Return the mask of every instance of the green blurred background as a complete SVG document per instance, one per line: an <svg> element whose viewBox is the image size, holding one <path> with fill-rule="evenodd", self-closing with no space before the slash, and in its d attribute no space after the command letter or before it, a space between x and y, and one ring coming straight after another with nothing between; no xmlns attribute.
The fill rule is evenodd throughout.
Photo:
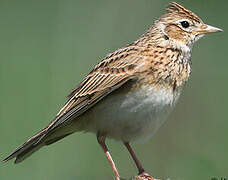
<svg viewBox="0 0 228 180"><path fill-rule="evenodd" d="M55 115L64 103L67 95L81 80L98 61L108 53L138 38L163 12L169 1L165 0L92 0L88 1L76 0L57 1L53 0L24 0L16 1L0 0L0 118L1 122L0 129L1 160L19 145L46 125ZM227 44L228 36L226 32L228 25L228 1L224 0L217 1L213 0L188 0L184 1L178 1L196 13L207 23L224 29L223 33L209 35L200 40L194 47L192 59L193 63L193 71L192 76L176 108L167 121L154 137L147 142L133 145L146 170L154 176L164 179L170 178L174 180L209 180L213 177L228 177L228 123L227 119L228 95L228 73ZM77 133L53 145L43 148L21 164L15 165L11 162L4 164L0 164L0 180L55 180L92 180L108 180L113 178L113 173L93 134ZM122 177L129 178L137 173L136 168L125 148L121 144L111 140L107 142Z"/></svg>

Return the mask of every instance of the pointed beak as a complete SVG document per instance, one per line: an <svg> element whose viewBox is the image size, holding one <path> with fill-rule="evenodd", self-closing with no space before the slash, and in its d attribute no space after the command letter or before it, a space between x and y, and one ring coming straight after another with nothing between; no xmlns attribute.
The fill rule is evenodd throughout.
<svg viewBox="0 0 228 180"><path fill-rule="evenodd" d="M223 30L219 28L215 27L205 24L201 26L199 30L195 31L195 33L200 34L205 34L218 32L222 32Z"/></svg>

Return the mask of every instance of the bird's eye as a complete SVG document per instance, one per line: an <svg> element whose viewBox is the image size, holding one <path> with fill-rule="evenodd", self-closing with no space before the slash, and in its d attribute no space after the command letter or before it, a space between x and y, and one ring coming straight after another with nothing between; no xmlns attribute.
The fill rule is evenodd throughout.
<svg viewBox="0 0 228 180"><path fill-rule="evenodd" d="M185 21L182 21L181 24L183 28L188 28L189 26L189 22Z"/></svg>

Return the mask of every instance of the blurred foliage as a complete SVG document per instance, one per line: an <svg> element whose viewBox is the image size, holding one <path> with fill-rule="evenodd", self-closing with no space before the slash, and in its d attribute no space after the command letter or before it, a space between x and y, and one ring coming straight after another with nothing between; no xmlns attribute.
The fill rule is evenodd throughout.
<svg viewBox="0 0 228 180"><path fill-rule="evenodd" d="M51 0L26 0L14 1L0 0L0 81L1 85L0 92L0 118L1 122L0 133L1 159L4 157L18 145L45 126L55 115L65 102L65 97L81 80L92 67L103 57L108 53L136 39L161 15L169 1L149 0L117 0L113 1L101 0L92 1L74 0L59 1ZM228 26L227 15L228 1L222 0L218 1L210 0L184 0L179 2L191 9L207 23L225 29L223 33L209 35L198 42L195 46L193 52L193 74L176 108L167 121L154 137L146 143L133 145L146 170L154 176L166 179L178 180L182 179L186 180L199 179L209 180L213 177L228 177L228 143L227 139L228 133L227 128L228 86L227 82L228 74L227 68L228 64L226 52L228 36L226 32ZM43 148L21 164L15 166L11 162L4 164L0 164L0 180L27 180L31 179L36 180L71 180L75 179L86 180L94 179L101 180L112 179L113 173L102 151L98 145L95 136L91 134L77 133L47 148ZM115 160L122 176L128 178L136 174L136 167L122 144L112 141L108 141L108 145Z"/></svg>

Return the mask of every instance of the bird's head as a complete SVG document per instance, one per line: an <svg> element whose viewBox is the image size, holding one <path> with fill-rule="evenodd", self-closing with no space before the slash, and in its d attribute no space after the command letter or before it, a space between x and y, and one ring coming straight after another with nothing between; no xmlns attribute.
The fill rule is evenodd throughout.
<svg viewBox="0 0 228 180"><path fill-rule="evenodd" d="M192 47L193 43L195 42L204 35L210 33L218 32L222 31L221 29L205 24L198 16L191 11L187 9L179 4L175 2L171 2L167 8L167 13L164 14L160 19L156 21L154 25L159 32L163 35L165 39L171 42L178 47L186 46L188 47Z"/></svg>

